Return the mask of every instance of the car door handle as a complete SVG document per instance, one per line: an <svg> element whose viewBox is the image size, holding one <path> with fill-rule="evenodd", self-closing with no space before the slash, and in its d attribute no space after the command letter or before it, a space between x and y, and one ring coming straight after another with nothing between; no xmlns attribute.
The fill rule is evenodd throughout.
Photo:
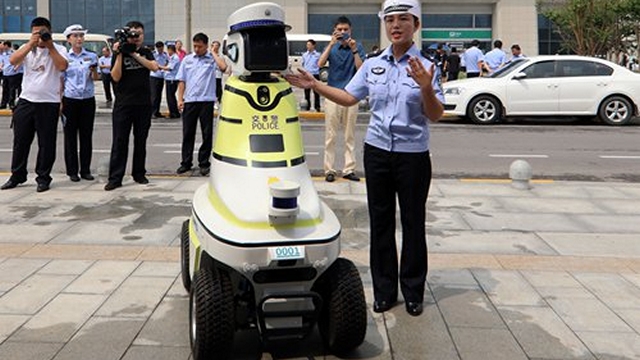
<svg viewBox="0 0 640 360"><path fill-rule="evenodd" d="M601 82L596 85L600 87L605 87L609 85L607 84L609 83Z"/></svg>
<svg viewBox="0 0 640 360"><path fill-rule="evenodd" d="M549 84L547 87L550 89L554 89L558 88L558 84Z"/></svg>

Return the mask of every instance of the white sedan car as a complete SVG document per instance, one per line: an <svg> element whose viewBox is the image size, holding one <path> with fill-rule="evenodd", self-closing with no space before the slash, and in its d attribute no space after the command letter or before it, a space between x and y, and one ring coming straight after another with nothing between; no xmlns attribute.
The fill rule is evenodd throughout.
<svg viewBox="0 0 640 360"><path fill-rule="evenodd" d="M637 114L640 101L640 75L625 68L601 59L581 56L555 55L519 59L508 64L488 77L465 79L443 83L445 99L445 113L466 117L479 124L497 123L505 116L597 116L609 125L625 125Z"/></svg>

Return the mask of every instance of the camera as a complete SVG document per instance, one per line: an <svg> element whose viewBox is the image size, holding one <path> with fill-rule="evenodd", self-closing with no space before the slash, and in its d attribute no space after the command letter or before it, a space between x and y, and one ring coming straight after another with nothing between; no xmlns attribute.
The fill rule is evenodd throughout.
<svg viewBox="0 0 640 360"><path fill-rule="evenodd" d="M119 43L119 47L120 51L124 54L130 54L136 51L136 45L129 43L128 39L137 39L140 35L136 30L132 30L128 27L124 27L119 29L114 30L114 36L115 42Z"/></svg>
<svg viewBox="0 0 640 360"><path fill-rule="evenodd" d="M338 39L342 41L348 41L350 38L350 34L348 33L343 33Z"/></svg>
<svg viewBox="0 0 640 360"><path fill-rule="evenodd" d="M51 34L48 30L43 28L44 29L40 29L39 33L41 41L49 41L52 39L52 35Z"/></svg>

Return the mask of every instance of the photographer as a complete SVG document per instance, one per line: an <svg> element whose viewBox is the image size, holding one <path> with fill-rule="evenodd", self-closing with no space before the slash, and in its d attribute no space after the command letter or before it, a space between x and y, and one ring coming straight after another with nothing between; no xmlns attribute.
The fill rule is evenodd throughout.
<svg viewBox="0 0 640 360"><path fill-rule="evenodd" d="M14 138L11 171L11 177L0 189L4 190L14 188L27 180L27 164L31 144L36 134L38 138L38 150L36 166L37 180L37 193L49 190L52 179L50 175L56 156L56 137L61 95L61 78L68 65L66 48L53 43L51 35L51 25L48 19L38 16L31 21L31 35L30 40L11 55L10 62L13 67L24 64L24 74L22 86L22 92L13 113L12 119Z"/></svg>
<svg viewBox="0 0 640 360"><path fill-rule="evenodd" d="M355 173L356 166L355 145L355 128L358 111L358 103L351 106L343 106L325 98L325 146L324 165L325 181L330 182L335 181L337 172L334 166L336 154L336 141L340 127L344 126L344 141L345 145L344 162L342 173L344 179L355 181L361 181ZM323 67L329 62L329 70L328 85L343 89L361 66L366 57L363 46L351 36L351 22L346 16L339 16L334 23L334 30L331 41L325 48L318 61L318 66Z"/></svg>
<svg viewBox="0 0 640 360"><path fill-rule="evenodd" d="M159 67L150 51L142 46L144 39L144 25L136 20L127 23L126 28L116 30L116 37L117 41L114 45L114 56L112 62L111 76L115 86L115 93L116 97L112 115L113 131L108 184L103 188L108 191L121 187L126 168L130 133L133 127L134 143L132 172L133 180L140 184L147 184L145 164L146 158L146 143L151 123L151 101L149 76L151 71L157 71Z"/></svg>

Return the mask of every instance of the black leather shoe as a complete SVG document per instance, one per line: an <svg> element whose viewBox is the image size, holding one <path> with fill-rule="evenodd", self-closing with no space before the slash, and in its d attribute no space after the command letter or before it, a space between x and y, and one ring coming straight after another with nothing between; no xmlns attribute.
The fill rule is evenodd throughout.
<svg viewBox="0 0 640 360"><path fill-rule="evenodd" d="M24 183L24 181L20 182L9 179L0 187L0 190L3 190L12 189L23 183Z"/></svg>
<svg viewBox="0 0 640 360"><path fill-rule="evenodd" d="M210 172L210 167L203 167L201 168L200 169L200 174L203 176L208 176Z"/></svg>
<svg viewBox="0 0 640 360"><path fill-rule="evenodd" d="M192 167L191 166L181 165L176 171L177 174L182 174L187 172L191 170Z"/></svg>
<svg viewBox="0 0 640 360"><path fill-rule="evenodd" d="M410 301L405 303L407 313L412 316L417 316L421 315L423 311L423 307L422 302L412 302Z"/></svg>
<svg viewBox="0 0 640 360"><path fill-rule="evenodd" d="M80 181L80 177L77 175L69 175L70 180L73 182L78 182Z"/></svg>
<svg viewBox="0 0 640 360"><path fill-rule="evenodd" d="M95 180L94 176L93 176L89 173L85 174L81 174L80 177L85 180L91 181Z"/></svg>
<svg viewBox="0 0 640 360"><path fill-rule="evenodd" d="M353 173L351 173L344 175L343 178L351 181L358 182L360 181L360 178Z"/></svg>
<svg viewBox="0 0 640 360"><path fill-rule="evenodd" d="M142 176L140 177L135 177L134 180L136 183L141 184L148 184L149 182L148 178L146 176Z"/></svg>
<svg viewBox="0 0 640 360"><path fill-rule="evenodd" d="M326 174L325 180L328 182L334 182L335 180L335 174L331 173L327 173L329 174Z"/></svg>
<svg viewBox="0 0 640 360"><path fill-rule="evenodd" d="M37 188L37 190L36 190L38 193L48 191L50 189L50 185L45 183L38 183Z"/></svg>
<svg viewBox="0 0 640 360"><path fill-rule="evenodd" d="M113 190L122 186L122 184L120 183L114 183L110 182L106 184L104 188L105 191L109 191Z"/></svg>
<svg viewBox="0 0 640 360"><path fill-rule="evenodd" d="M373 311L377 313L382 313L387 311L391 309L395 304L390 302L384 301L374 301L373 307Z"/></svg>

